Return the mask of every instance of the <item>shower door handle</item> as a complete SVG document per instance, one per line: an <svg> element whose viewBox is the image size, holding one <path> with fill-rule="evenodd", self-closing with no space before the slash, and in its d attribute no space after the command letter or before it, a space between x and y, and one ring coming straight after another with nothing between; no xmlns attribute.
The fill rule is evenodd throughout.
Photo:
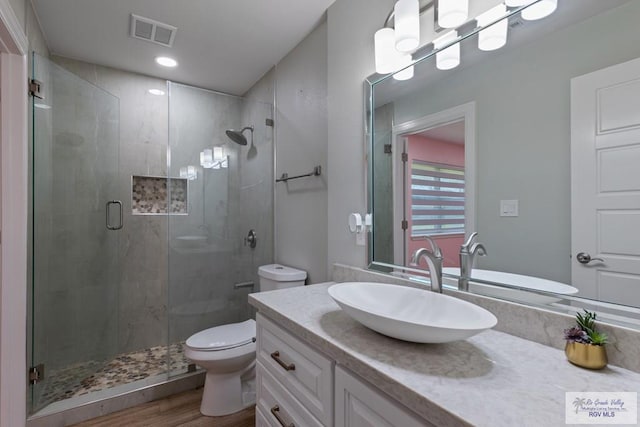
<svg viewBox="0 0 640 427"><path fill-rule="evenodd" d="M106 228L110 230L119 230L123 228L123 205L121 201L117 200L111 200L106 203ZM113 205L118 205L119 211L119 224L115 226L111 225L111 220L110 207Z"/></svg>

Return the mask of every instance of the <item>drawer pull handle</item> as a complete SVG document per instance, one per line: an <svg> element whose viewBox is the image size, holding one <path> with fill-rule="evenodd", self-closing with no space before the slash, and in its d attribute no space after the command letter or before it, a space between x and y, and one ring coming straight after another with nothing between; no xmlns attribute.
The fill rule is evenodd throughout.
<svg viewBox="0 0 640 427"><path fill-rule="evenodd" d="M294 427L296 426L292 423L288 424L284 421L279 413L280 409L278 405L274 405L270 410L272 414L280 424L281 426L286 427Z"/></svg>
<svg viewBox="0 0 640 427"><path fill-rule="evenodd" d="M279 351L274 351L276 352L271 353L271 358L275 360L281 367L287 371L291 371L295 370L295 366L293 363L287 364L283 361L280 359L280 355Z"/></svg>

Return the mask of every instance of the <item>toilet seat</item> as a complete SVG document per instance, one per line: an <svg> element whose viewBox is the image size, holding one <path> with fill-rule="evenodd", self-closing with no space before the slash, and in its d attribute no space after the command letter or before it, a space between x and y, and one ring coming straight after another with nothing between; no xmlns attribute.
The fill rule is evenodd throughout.
<svg viewBox="0 0 640 427"><path fill-rule="evenodd" d="M255 321L252 319L242 322L223 325L207 329L197 333L188 338L185 344L189 348L193 350L206 352L227 350L247 345L255 342L256 330Z"/></svg>

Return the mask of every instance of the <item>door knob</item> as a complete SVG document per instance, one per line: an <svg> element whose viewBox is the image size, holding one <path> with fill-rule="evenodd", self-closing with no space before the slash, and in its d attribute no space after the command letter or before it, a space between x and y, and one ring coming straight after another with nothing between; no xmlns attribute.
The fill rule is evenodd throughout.
<svg viewBox="0 0 640 427"><path fill-rule="evenodd" d="M587 264L591 262L592 261L599 261L604 263L604 259L600 258L592 258L589 253L581 252L576 255L576 257L577 261L582 264Z"/></svg>

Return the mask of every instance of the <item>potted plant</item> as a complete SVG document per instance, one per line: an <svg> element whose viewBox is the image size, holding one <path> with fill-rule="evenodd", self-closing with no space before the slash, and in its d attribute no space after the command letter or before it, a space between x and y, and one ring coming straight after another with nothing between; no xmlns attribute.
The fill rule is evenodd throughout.
<svg viewBox="0 0 640 427"><path fill-rule="evenodd" d="M583 313L577 313L576 318L576 326L565 330L564 333L566 342L565 351L568 360L572 363L578 366L590 369L602 369L608 364L605 345L607 342L607 336L603 333L598 332L595 328L596 312L590 312L585 309Z"/></svg>

